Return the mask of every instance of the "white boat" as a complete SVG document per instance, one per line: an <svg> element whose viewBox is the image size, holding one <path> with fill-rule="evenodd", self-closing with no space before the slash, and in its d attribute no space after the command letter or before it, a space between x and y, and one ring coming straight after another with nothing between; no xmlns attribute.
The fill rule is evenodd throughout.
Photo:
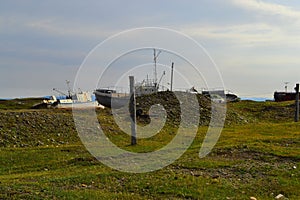
<svg viewBox="0 0 300 200"><path fill-rule="evenodd" d="M81 93L76 93L71 96L69 99L67 95L66 98L62 99L58 99L56 96L52 96L48 99L42 100L44 101L40 104L34 106L37 108L62 108L92 108L99 107L103 108L104 107L100 105L96 102L98 101L93 101L90 93L88 92L79 92Z"/></svg>
<svg viewBox="0 0 300 200"><path fill-rule="evenodd" d="M69 84L71 82L67 80L68 92L68 94L65 93L55 88L52 89L62 95L58 98L54 95L44 100L40 103L33 106L33 108L91 108L100 107L104 108L104 107L98 104L97 101L93 101L92 94L89 92L84 92L80 90L80 92L75 92L71 91Z"/></svg>

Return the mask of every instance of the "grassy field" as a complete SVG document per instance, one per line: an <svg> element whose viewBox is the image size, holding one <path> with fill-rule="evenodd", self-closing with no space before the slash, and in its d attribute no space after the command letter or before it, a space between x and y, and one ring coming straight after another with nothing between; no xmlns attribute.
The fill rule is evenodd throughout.
<svg viewBox="0 0 300 200"><path fill-rule="evenodd" d="M171 165L158 171L141 174L135 174L123 173L112 169L102 164L92 157L81 143L73 124L71 111L57 110L4 109L0 110L1 115L0 126L0 199L242 199L249 199L253 196L257 199L274 199L278 194L282 194L289 199L300 199L300 123L293 123L293 102L287 102L283 103L242 101L242 102L228 104L228 117L221 136L215 148L207 157L200 159L198 155L204 136L207 130L207 126L199 127L198 133L192 145L184 155ZM122 148L137 152L155 149L163 146L174 137L172 125L168 125L165 131L150 139L139 140L137 146L130 146L129 138L114 127L112 117L107 110L100 110L98 115L104 130L109 138Z"/></svg>
<svg viewBox="0 0 300 200"><path fill-rule="evenodd" d="M29 109L34 105L41 102L44 99L42 98L21 98L23 99L18 99L6 100L0 99L0 109L3 110L12 110L25 109Z"/></svg>

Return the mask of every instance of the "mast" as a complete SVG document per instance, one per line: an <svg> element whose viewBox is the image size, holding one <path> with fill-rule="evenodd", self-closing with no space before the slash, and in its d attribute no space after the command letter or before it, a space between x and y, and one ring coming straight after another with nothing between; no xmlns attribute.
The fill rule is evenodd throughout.
<svg viewBox="0 0 300 200"><path fill-rule="evenodd" d="M70 81L68 80L66 80L66 82L68 90L68 95L70 99L72 96L71 88L70 85Z"/></svg>
<svg viewBox="0 0 300 200"><path fill-rule="evenodd" d="M285 91L287 94L288 88L288 86L289 82L284 82L285 86Z"/></svg>
<svg viewBox="0 0 300 200"><path fill-rule="evenodd" d="M154 85L156 88L157 82L157 69L155 68L157 68L156 64L157 60L156 53L156 49L154 49Z"/></svg>
<svg viewBox="0 0 300 200"><path fill-rule="evenodd" d="M154 50L154 85L156 88L158 84L157 83L157 59L159 55L161 52L160 50L156 55L156 49L152 49Z"/></svg>

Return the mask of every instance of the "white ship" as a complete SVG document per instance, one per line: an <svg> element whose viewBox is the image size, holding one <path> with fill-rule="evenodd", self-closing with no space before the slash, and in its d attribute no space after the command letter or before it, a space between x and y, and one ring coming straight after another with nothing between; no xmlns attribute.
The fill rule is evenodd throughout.
<svg viewBox="0 0 300 200"><path fill-rule="evenodd" d="M55 88L52 89L61 95L57 97L53 95L48 98L43 100L42 102L38 104L33 106L33 108L92 108L99 107L103 108L103 106L99 105L96 100L95 102L92 97L92 93L80 91L81 92L72 92L69 85L70 81L66 81L68 88L68 94L65 93Z"/></svg>

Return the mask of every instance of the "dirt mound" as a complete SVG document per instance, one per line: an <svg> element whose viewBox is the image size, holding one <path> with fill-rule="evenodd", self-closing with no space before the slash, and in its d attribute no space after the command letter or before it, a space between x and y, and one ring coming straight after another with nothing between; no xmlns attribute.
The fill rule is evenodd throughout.
<svg viewBox="0 0 300 200"><path fill-rule="evenodd" d="M183 92L176 92L176 96L173 92L167 91L163 92L159 92L154 94L146 95L137 98L137 107L142 110L145 115L149 114L149 110L152 106L156 104L160 104L166 110L167 116L167 123L170 123L174 125L179 125L181 118L181 105L185 104L189 104L190 99L194 94ZM212 103L210 99L206 96L201 94L196 95L198 101L198 105L190 105L189 108L194 109L198 109L200 114L200 118L199 125L204 126L209 125L211 118L212 113L211 108ZM226 125L237 124L242 124L250 122L246 117L237 112L231 110L227 110L225 123ZM184 111L193 119L193 112L185 109ZM178 94L179 95L183 96L180 102L177 98ZM142 121L144 119L138 117L138 120ZM218 117L218 113L213 115Z"/></svg>

